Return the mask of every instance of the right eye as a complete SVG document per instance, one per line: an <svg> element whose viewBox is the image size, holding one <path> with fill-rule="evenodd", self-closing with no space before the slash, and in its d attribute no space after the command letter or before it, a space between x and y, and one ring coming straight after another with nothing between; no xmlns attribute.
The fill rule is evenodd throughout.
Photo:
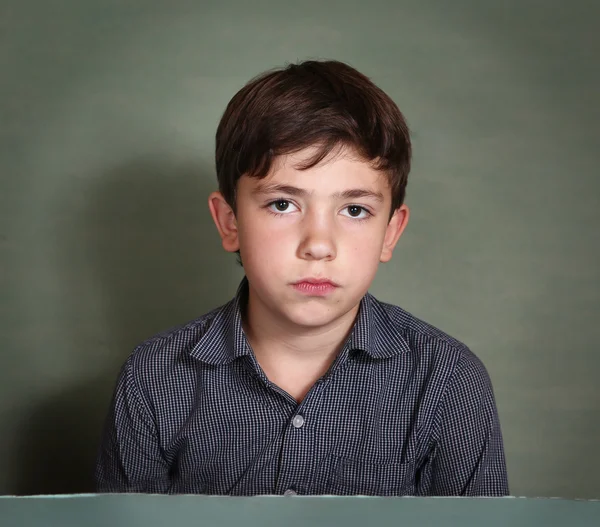
<svg viewBox="0 0 600 527"><path fill-rule="evenodd" d="M278 199L268 204L269 209L276 213L285 214L296 211L295 205L289 201L284 199Z"/></svg>

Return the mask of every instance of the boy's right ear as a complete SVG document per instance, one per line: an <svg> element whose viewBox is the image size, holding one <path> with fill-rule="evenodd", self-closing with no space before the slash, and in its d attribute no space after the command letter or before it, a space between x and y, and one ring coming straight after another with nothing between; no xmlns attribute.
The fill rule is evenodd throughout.
<svg viewBox="0 0 600 527"><path fill-rule="evenodd" d="M211 214L222 240L222 245L225 250L229 252L235 252L239 250L239 243L237 221L233 210L220 192L214 192L209 195L208 203Z"/></svg>

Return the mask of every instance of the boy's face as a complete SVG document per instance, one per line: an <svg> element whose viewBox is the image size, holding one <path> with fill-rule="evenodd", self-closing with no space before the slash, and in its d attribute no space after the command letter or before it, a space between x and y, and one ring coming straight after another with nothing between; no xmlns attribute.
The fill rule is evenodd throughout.
<svg viewBox="0 0 600 527"><path fill-rule="evenodd" d="M299 170L296 166L309 157L313 151L308 150L279 158L266 178L260 179L243 176L238 183L235 215L219 193L213 193L209 199L210 210L221 235L224 248L232 252L239 250L250 288L250 304L253 310L263 313L276 324L298 329L325 328L346 317L355 315L359 303L371 284L380 262L387 262L408 220L408 210L405 205L396 210L390 221L391 193L386 176L347 151L307 170Z"/></svg>

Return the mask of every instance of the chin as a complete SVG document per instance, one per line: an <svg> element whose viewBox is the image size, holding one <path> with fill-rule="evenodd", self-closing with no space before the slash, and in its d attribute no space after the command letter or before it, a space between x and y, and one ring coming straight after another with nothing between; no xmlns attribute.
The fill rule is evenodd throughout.
<svg viewBox="0 0 600 527"><path fill-rule="evenodd" d="M318 309L320 308L317 306L312 306L308 309L303 309L286 314L286 316L294 325L309 328L316 328L328 325L344 314L344 313L325 308Z"/></svg>

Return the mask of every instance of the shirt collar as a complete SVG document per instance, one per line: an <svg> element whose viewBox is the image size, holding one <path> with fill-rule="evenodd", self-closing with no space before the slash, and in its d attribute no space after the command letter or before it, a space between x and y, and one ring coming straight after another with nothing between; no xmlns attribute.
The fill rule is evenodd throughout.
<svg viewBox="0 0 600 527"><path fill-rule="evenodd" d="M247 301L248 291L248 281L244 276L233 299L218 309L207 330L190 352L191 356L208 364L216 365L229 363L240 357L253 354L242 326L242 313ZM351 333L344 347L345 350L363 352L375 359L385 359L411 350L409 344L389 316L384 305L368 292L361 300L357 317Z"/></svg>
<svg viewBox="0 0 600 527"><path fill-rule="evenodd" d="M398 328L398 323L391 319L383 303L379 302L372 294L368 293L361 300L356 321L345 347L350 351L357 350L365 353L375 359L386 359L410 351L410 346Z"/></svg>
<svg viewBox="0 0 600 527"><path fill-rule="evenodd" d="M240 357L253 354L242 326L242 314L247 301L248 291L248 279L244 276L233 299L222 307L218 309L207 330L190 352L191 356L208 364L216 365L229 363Z"/></svg>

